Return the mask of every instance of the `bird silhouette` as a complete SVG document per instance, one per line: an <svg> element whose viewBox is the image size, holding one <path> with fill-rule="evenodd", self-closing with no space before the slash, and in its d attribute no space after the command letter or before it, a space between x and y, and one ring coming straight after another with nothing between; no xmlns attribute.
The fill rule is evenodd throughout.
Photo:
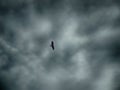
<svg viewBox="0 0 120 90"><path fill-rule="evenodd" d="M50 45L54 51L54 48L55 50L54 44L53 40L52 42L51 40L51 45Z"/></svg>

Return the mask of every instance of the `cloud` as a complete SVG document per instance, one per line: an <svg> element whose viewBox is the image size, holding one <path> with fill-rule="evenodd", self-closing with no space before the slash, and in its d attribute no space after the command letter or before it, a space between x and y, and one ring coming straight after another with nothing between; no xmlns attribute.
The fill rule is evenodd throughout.
<svg viewBox="0 0 120 90"><path fill-rule="evenodd" d="M57 1L51 0L26 0L28 1L18 0L6 1L1 1L0 8L1 10L0 15L2 19L0 19L2 24L1 29L3 29L0 39L0 50L1 48L0 57L0 71L1 69L0 80L1 88L5 87L10 90L68 90L66 89L73 90L80 90L78 89L85 90L114 90L115 83L114 78L120 73L115 73L118 71L119 65L119 27L115 28L115 24L116 20L119 16L119 6L112 4L106 0L103 6L103 1L99 1L100 4L93 0L89 2L85 0L73 0L68 1L66 0ZM51 51L50 44L52 39L55 43L55 51ZM5 79L5 82L1 81ZM6 86L2 86L3 83Z"/></svg>

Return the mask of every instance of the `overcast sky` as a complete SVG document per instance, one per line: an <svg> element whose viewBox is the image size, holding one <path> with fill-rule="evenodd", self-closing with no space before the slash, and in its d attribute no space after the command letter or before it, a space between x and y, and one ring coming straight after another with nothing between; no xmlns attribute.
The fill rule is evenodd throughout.
<svg viewBox="0 0 120 90"><path fill-rule="evenodd" d="M0 0L0 90L120 90L120 72L119 68L120 60L119 62L120 56L120 26L119 28L120 22L120 0L59 0ZM54 52L50 46L51 41L54 41L55 47Z"/></svg>

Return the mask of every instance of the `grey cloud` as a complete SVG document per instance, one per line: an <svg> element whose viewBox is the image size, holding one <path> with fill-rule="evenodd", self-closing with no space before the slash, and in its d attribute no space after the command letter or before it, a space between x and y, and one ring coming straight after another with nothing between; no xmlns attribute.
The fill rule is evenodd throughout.
<svg viewBox="0 0 120 90"><path fill-rule="evenodd" d="M0 4L0 37L0 89L5 90L81 90L119 90L119 64L120 55L119 47L120 49L119 34L119 18L119 2L114 1L110 0L101 0L97 1L93 0L88 1L86 0L25 0L2 0ZM50 43L52 39L55 43L55 52L50 47ZM118 78L117 84L116 82L116 78Z"/></svg>

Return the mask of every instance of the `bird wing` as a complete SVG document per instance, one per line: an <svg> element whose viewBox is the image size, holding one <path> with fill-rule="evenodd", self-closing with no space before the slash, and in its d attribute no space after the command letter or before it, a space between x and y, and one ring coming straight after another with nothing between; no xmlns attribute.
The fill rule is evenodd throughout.
<svg viewBox="0 0 120 90"><path fill-rule="evenodd" d="M54 43L52 46L52 47L54 51Z"/></svg>
<svg viewBox="0 0 120 90"><path fill-rule="evenodd" d="M54 42L52 40L51 44L53 51L54 49Z"/></svg>

